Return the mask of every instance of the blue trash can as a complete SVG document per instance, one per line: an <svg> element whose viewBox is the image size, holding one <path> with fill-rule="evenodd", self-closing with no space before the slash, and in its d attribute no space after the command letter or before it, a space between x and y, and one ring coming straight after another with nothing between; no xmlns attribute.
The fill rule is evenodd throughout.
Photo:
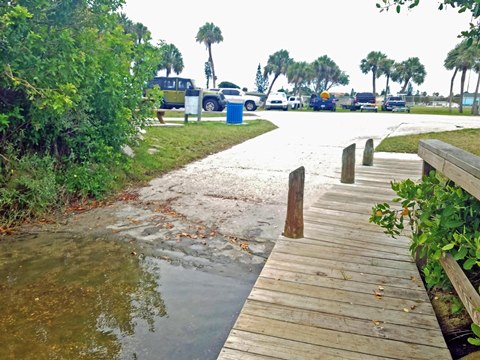
<svg viewBox="0 0 480 360"><path fill-rule="evenodd" d="M229 124L241 124L243 120L243 105L244 107L243 101L228 101L227 104L226 123Z"/></svg>

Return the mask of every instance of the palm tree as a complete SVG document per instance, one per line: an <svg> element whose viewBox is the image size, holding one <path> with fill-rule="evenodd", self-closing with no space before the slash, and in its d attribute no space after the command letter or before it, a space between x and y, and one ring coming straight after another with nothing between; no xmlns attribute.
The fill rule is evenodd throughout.
<svg viewBox="0 0 480 360"><path fill-rule="evenodd" d="M145 26L141 23L135 23L133 26L133 33L135 36L135 43L137 44L141 44L143 40L144 43L150 39L151 38L151 34L147 27Z"/></svg>
<svg viewBox="0 0 480 360"><path fill-rule="evenodd" d="M216 88L216 83L217 77L215 73L214 65L212 56L212 52L211 48L212 44L223 42L223 38L222 34L221 29L212 23L207 23L202 26L199 30L196 36L196 41L205 45L208 51L208 61L210 65L212 73L213 87Z"/></svg>
<svg viewBox="0 0 480 360"><path fill-rule="evenodd" d="M458 72L457 61L460 50L460 44L457 44L454 49L450 50L445 60L444 61L444 67L448 70L454 70L450 83L449 102L449 112L453 111L452 110L453 91L454 81L456 76Z"/></svg>
<svg viewBox="0 0 480 360"><path fill-rule="evenodd" d="M311 65L313 72L314 92L319 92L323 90L329 90L332 86L337 85L347 85L349 82L348 76L345 72L341 71L337 64L329 57L327 55L323 55L315 60Z"/></svg>
<svg viewBox="0 0 480 360"><path fill-rule="evenodd" d="M396 82L403 83L400 93L404 93L410 81L419 85L423 83L426 75L426 73L424 65L420 63L419 57L412 57L402 62L394 64L394 69L391 75L391 79Z"/></svg>
<svg viewBox="0 0 480 360"><path fill-rule="evenodd" d="M385 97L385 101L389 91L389 82L393 69L394 64L394 60L384 57L379 61L378 68L378 75L381 76L383 75L386 76Z"/></svg>
<svg viewBox="0 0 480 360"><path fill-rule="evenodd" d="M173 70L177 75L180 74L184 67L183 59L182 55L178 49L174 44L163 44L160 49L162 53L162 61L159 65L158 70L166 69L166 75L168 78L172 71Z"/></svg>
<svg viewBox="0 0 480 360"><path fill-rule="evenodd" d="M292 62L289 66L287 70L287 76L288 82L294 84L294 91L296 95L300 96L300 90L303 84L308 81L311 75L311 67L307 62L303 61L301 62Z"/></svg>
<svg viewBox="0 0 480 360"><path fill-rule="evenodd" d="M289 55L288 51L282 49L269 56L267 64L264 68L264 77L268 76L272 74L275 75L271 83L267 93L267 98L270 93L277 78L281 75L286 75L288 70L289 65L293 62Z"/></svg>
<svg viewBox="0 0 480 360"><path fill-rule="evenodd" d="M372 79L373 93L376 97L376 79L379 75L378 70L379 65L383 59L386 59L386 55L381 52L377 51L371 51L366 58L361 60L360 68L363 74L367 74L372 71Z"/></svg>
<svg viewBox="0 0 480 360"><path fill-rule="evenodd" d="M461 71L460 101L459 113L463 113L463 100L465 83L467 71L471 69L476 65L480 58L480 51L478 47L473 45L470 47L466 41L460 44L456 58L455 64L459 71Z"/></svg>

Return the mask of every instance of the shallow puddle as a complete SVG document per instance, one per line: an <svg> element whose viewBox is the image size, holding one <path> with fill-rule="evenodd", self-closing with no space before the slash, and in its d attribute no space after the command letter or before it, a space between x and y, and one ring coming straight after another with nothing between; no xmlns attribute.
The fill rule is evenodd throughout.
<svg viewBox="0 0 480 360"><path fill-rule="evenodd" d="M4 240L0 245L0 347L3 359L207 359L216 358L253 284L250 280L226 277L171 265L155 258L139 256L134 246L126 242L101 239L83 239L60 234L51 234L12 240Z"/></svg>

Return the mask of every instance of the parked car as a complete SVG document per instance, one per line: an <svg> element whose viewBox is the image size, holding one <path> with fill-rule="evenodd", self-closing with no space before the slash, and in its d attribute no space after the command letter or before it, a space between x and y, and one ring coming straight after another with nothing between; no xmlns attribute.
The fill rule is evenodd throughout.
<svg viewBox="0 0 480 360"><path fill-rule="evenodd" d="M303 102L301 97L295 96L290 96L288 99L288 103L291 109L298 109L303 107Z"/></svg>
<svg viewBox="0 0 480 360"><path fill-rule="evenodd" d="M312 107L314 111L327 110L332 111L336 111L336 99L334 95L331 95L327 92L325 91L320 94L320 96L316 94L312 94L310 98L310 107Z"/></svg>
<svg viewBox="0 0 480 360"><path fill-rule="evenodd" d="M382 105L382 110L385 111L393 111L404 110L408 112L409 112L409 109L407 108L405 100L400 96L388 96Z"/></svg>
<svg viewBox="0 0 480 360"><path fill-rule="evenodd" d="M247 95L246 93L239 89L235 88L220 88L217 92L224 95L227 101L231 100L235 101L236 100L241 100L244 102L244 106L247 111L255 111L258 107L263 105L263 102L261 101L261 97L251 95Z"/></svg>
<svg viewBox="0 0 480 360"><path fill-rule="evenodd" d="M156 85L163 91L162 108L166 109L177 108L181 108L185 107L185 93L187 89L197 89L193 79L176 77L156 77L148 84L147 88L151 88ZM226 100L223 94L219 94L218 92L205 90L203 94L202 106L205 111L223 111L226 106Z"/></svg>
<svg viewBox="0 0 480 360"><path fill-rule="evenodd" d="M270 94L267 98L265 106L265 110L276 109L281 109L285 111L287 111L289 107L288 102L287 95L283 92L275 92Z"/></svg>
<svg viewBox="0 0 480 360"><path fill-rule="evenodd" d="M374 94L369 92L361 92L363 93L358 93L353 97L352 102L350 108L351 111L359 110L363 111L364 110L370 110L377 111L376 99Z"/></svg>

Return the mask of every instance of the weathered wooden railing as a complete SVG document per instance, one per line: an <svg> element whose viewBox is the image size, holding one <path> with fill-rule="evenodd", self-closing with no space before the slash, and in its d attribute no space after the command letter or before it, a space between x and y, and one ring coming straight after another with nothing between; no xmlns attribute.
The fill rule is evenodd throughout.
<svg viewBox="0 0 480 360"><path fill-rule="evenodd" d="M438 140L421 140L419 146L418 154L423 160L423 173L428 174L431 170L435 170L451 180L478 199L480 199L480 157L474 155L451 145ZM480 312L477 311L480 307L480 296L458 264L450 254L446 253L440 260L441 264L465 307L475 324L480 325Z"/></svg>

